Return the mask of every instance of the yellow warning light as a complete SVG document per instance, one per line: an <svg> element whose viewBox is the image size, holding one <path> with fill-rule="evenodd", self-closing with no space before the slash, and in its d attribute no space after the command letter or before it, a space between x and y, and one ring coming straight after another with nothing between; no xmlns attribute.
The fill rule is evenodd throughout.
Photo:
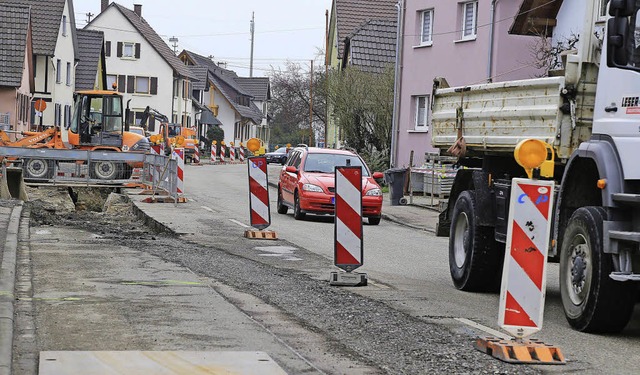
<svg viewBox="0 0 640 375"><path fill-rule="evenodd" d="M291 148L291 144L289 143L287 143L286 146L287 148Z"/></svg>
<svg viewBox="0 0 640 375"><path fill-rule="evenodd" d="M221 145L224 146L225 144L225 142L223 141L221 141Z"/></svg>
<svg viewBox="0 0 640 375"><path fill-rule="evenodd" d="M212 142L213 145L216 145L217 143L216 139L215 141L214 139Z"/></svg>
<svg viewBox="0 0 640 375"><path fill-rule="evenodd" d="M261 148L262 142L260 139L256 138L252 138L248 140L246 145L247 149L251 151L251 152L255 152Z"/></svg>
<svg viewBox="0 0 640 375"><path fill-rule="evenodd" d="M597 181L597 187L602 190L603 189L605 189L607 185L607 180L605 179L601 179Z"/></svg>
<svg viewBox="0 0 640 375"><path fill-rule="evenodd" d="M540 168L542 177L553 177L554 167L554 152L552 146L543 141L535 139L528 139L519 142L514 151L514 156L518 164L524 168L529 178L532 178L533 169ZM547 159L549 155L549 150L551 155L551 159Z"/></svg>
<svg viewBox="0 0 640 375"><path fill-rule="evenodd" d="M234 146L234 142L230 142L230 146L234 147L232 146Z"/></svg>

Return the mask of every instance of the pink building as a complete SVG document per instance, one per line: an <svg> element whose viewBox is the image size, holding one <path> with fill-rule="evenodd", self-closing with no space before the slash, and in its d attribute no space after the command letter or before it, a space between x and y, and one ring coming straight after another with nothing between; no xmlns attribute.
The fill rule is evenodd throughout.
<svg viewBox="0 0 640 375"><path fill-rule="evenodd" d="M399 0L402 7L400 15L401 33L399 40L400 55L398 59L396 84L397 98L395 108L396 123L392 137L391 158L392 166L409 166L410 151L414 150L414 165L422 164L425 152L432 152L430 126L430 104L434 77L444 77L452 87L480 83L532 78L542 73L534 65L533 48L535 37L510 35L509 31L520 8L522 1L474 0L470 1L414 0Z"/></svg>

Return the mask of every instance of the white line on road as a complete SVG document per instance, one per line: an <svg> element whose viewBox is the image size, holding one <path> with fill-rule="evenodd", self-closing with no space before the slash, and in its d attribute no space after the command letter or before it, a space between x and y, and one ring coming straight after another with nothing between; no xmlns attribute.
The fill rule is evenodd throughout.
<svg viewBox="0 0 640 375"><path fill-rule="evenodd" d="M229 221L230 221L245 228L249 228L251 227L234 219L229 219Z"/></svg>
<svg viewBox="0 0 640 375"><path fill-rule="evenodd" d="M496 337L507 340L511 339L511 337L501 332L477 323L465 318L455 318L455 320L472 327L485 332Z"/></svg>
<svg viewBox="0 0 640 375"><path fill-rule="evenodd" d="M215 211L209 207L205 206L202 206L200 207L210 212L214 213Z"/></svg>

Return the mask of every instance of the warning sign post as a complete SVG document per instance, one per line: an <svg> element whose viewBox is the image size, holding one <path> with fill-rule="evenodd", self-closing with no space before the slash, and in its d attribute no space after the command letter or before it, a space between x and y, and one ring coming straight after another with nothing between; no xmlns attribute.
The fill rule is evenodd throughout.
<svg viewBox="0 0 640 375"><path fill-rule="evenodd" d="M363 265L363 238L362 215L362 168L358 166L343 166L335 168L335 216L334 239L334 265L347 272L332 272L330 276L330 285L345 286L359 286L367 284L366 274L353 272L356 269Z"/></svg>
<svg viewBox="0 0 640 375"><path fill-rule="evenodd" d="M266 157L262 156L248 158L249 199L250 225L259 230L249 230L245 231L245 237L252 239L277 239L276 233L272 231L264 231L271 223L268 185L267 164Z"/></svg>

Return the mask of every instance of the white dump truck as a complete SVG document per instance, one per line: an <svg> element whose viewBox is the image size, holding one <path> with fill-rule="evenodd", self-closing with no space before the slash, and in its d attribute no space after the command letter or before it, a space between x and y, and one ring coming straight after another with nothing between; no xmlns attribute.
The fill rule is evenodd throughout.
<svg viewBox="0 0 640 375"><path fill-rule="evenodd" d="M560 262L560 291L566 319L574 329L589 332L614 332L622 330L629 320L636 301L640 268L640 3L634 0L610 0L604 34L595 32L595 1L586 1L586 17L577 52L567 54L563 74L553 77L450 88L442 78L435 79L432 106L432 143L444 153L448 151L459 157L460 168L455 178L447 209L440 214L438 235L449 236L449 263L454 286L465 291L496 290L499 286L507 232L511 178L527 176L514 159L514 148L525 139L538 139L551 145L541 158L549 160L554 153L555 161L533 172L537 178L556 180L554 213L549 251L550 260Z"/></svg>

